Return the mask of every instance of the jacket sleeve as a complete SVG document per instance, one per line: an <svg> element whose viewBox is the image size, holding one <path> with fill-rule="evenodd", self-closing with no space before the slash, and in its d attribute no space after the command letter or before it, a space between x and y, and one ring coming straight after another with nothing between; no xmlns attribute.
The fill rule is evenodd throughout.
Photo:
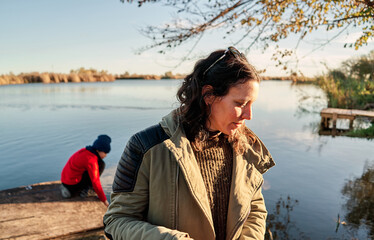
<svg viewBox="0 0 374 240"><path fill-rule="evenodd" d="M92 184L92 186L94 190L97 194L99 198L102 202L105 202L107 199L103 190L100 180L100 176L98 163L96 158L93 158L92 160L91 158L88 164L88 173L90 177Z"/></svg>
<svg viewBox="0 0 374 240"><path fill-rule="evenodd" d="M264 239L265 230L266 226L266 221L267 213L265 205L263 196L261 191L262 189L260 186L254 194L251 203L251 208L250 213L243 227L242 232L240 239L245 240L249 240L251 239L256 240L260 240Z"/></svg>
<svg viewBox="0 0 374 240"><path fill-rule="evenodd" d="M184 233L161 226L157 226L149 223L146 221L146 217L148 205L148 174L144 162L143 163L139 170L135 187L132 192L126 192L112 193L110 205L104 217L105 233L111 239L116 239L137 240L142 239L146 240L169 239L169 240L180 239L184 237L188 237L188 234Z"/></svg>
<svg viewBox="0 0 374 240"><path fill-rule="evenodd" d="M162 226L158 226L147 222L147 216L149 196L149 185L150 163L151 159L145 154L150 148L164 139L160 133L161 138L153 139L160 127L155 126L151 130L146 130L135 135L130 139L118 164L113 186L113 192L111 195L111 202L104 217L105 232L108 238L115 239L137 240L142 239L147 240L168 239L172 240L177 239L182 239L189 234L174 230Z"/></svg>

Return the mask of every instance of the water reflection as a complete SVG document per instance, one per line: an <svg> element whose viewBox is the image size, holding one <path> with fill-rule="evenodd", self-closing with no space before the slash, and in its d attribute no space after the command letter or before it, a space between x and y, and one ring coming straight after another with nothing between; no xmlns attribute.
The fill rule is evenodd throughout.
<svg viewBox="0 0 374 240"><path fill-rule="evenodd" d="M12 108L21 109L25 111L34 108L46 109L50 110L67 109L78 109L99 110L121 110L121 109L125 110L129 109L142 110L147 110L168 109L172 109L171 107L155 106L143 106L145 107L140 106L132 105L134 106L129 105L115 106L111 105L107 105L79 104L41 104L37 105L25 104L1 104L0 102L0 107Z"/></svg>
<svg viewBox="0 0 374 240"><path fill-rule="evenodd" d="M313 91L309 88L304 85L295 85L298 98L298 103L295 115L297 118L301 118L305 116L319 114L320 111L327 105L327 101L325 95L324 97L323 92L313 89L315 90Z"/></svg>
<svg viewBox="0 0 374 240"><path fill-rule="evenodd" d="M369 163L367 162L364 167L363 174L359 177L352 180L347 181L342 189L342 194L346 197L346 201L343 206L347 212L345 215L346 226L351 230L356 231L360 230L360 228L364 228L368 229L368 239L374 239L374 162Z"/></svg>
<svg viewBox="0 0 374 240"><path fill-rule="evenodd" d="M311 239L305 235L297 226L295 222L291 220L291 213L295 207L300 203L297 199L293 199L289 196L285 199L281 196L276 203L275 208L272 213L269 213L266 221L267 227L265 236L265 240L290 239L306 239L304 240Z"/></svg>

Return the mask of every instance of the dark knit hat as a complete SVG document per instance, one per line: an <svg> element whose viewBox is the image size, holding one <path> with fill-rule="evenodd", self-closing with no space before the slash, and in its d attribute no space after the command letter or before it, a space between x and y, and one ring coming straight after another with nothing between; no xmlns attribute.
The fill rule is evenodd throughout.
<svg viewBox="0 0 374 240"><path fill-rule="evenodd" d="M99 135L97 139L94 142L92 146L95 149L99 151L106 152L104 153L109 153L111 149L110 145L111 141L111 138L107 135Z"/></svg>

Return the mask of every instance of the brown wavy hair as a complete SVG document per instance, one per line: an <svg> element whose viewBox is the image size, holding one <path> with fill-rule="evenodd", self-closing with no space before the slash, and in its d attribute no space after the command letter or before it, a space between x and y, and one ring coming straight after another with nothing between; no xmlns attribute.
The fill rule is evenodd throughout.
<svg viewBox="0 0 374 240"><path fill-rule="evenodd" d="M210 136L206 128L205 130L205 124L208 119L210 112L210 106L206 104L204 100L206 96L222 97L226 95L231 87L250 81L255 81L260 82L260 78L254 67L250 65L244 55L239 56L235 56L230 52L225 52L225 50L218 50L211 53L207 58L201 59L196 63L192 72L186 76L182 84L177 93L177 98L180 103L180 107L178 113L186 133L187 137L193 144L196 149L201 149L199 143L206 140ZM243 148L242 144L238 143L239 139L243 138L239 136L230 136L229 139L233 142L234 150L238 152ZM247 136L247 140L252 144L256 138L242 128L238 130ZM203 95L202 90L205 85L209 85L213 87ZM217 60L225 54L221 60Z"/></svg>

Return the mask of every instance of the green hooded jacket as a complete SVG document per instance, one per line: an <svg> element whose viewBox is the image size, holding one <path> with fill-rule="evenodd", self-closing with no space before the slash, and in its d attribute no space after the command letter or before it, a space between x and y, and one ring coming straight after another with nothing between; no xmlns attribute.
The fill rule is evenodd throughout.
<svg viewBox="0 0 374 240"><path fill-rule="evenodd" d="M132 175L128 173L123 175L123 165L131 166L134 174L133 181L128 187L113 187L114 191L111 195L111 202L104 217L105 231L108 236L117 239L135 240L144 239L154 240L159 239L183 239L187 237L197 240L215 240L215 234L209 202L206 189L190 143L186 137L183 129L175 118L175 110L161 120L159 127L165 134L166 138L162 138L148 149L144 149L137 166L133 169L133 163L125 157L126 148L118 167L115 180ZM267 213L261 189L263 182L262 174L275 164L271 155L260 139L256 135L257 140L253 147L248 144L247 149L243 155L234 154L233 161L233 168L227 217L226 239L264 239L265 224ZM134 135L140 148L147 144L147 139L142 135ZM133 143L128 143L127 148L132 148Z"/></svg>

